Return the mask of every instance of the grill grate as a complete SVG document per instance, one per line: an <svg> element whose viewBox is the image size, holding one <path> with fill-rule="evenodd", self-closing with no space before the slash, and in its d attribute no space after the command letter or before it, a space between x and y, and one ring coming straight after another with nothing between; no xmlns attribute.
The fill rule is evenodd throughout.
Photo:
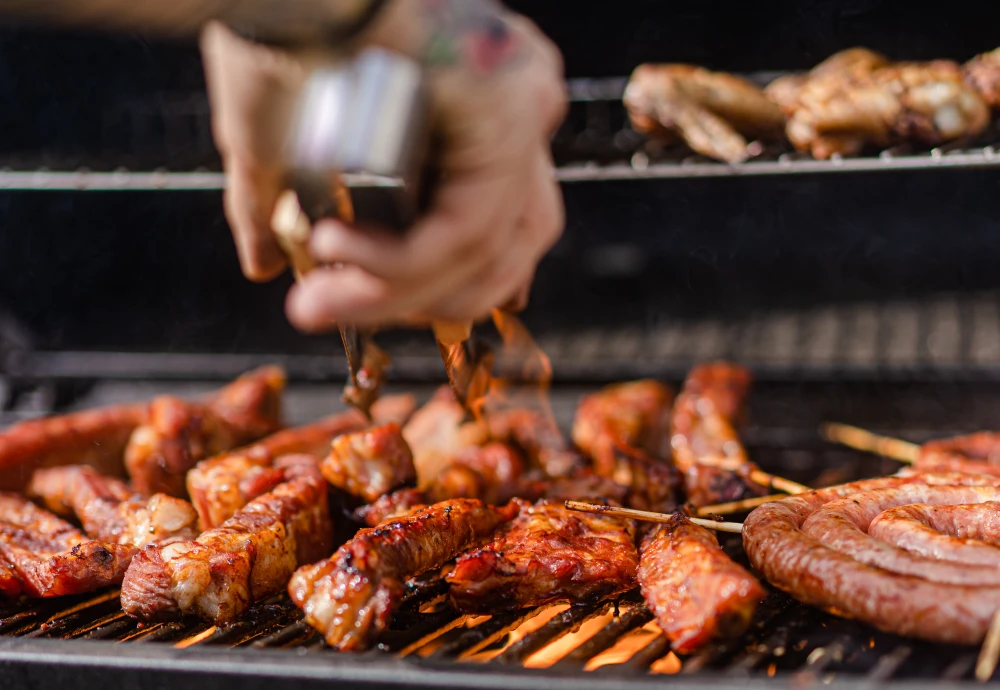
<svg viewBox="0 0 1000 690"><path fill-rule="evenodd" d="M361 655L340 654L326 649L319 635L303 622L301 613L282 595L256 605L244 619L224 628L195 620L143 625L124 616L119 607L117 589L68 599L9 604L0 609L0 637L21 639L0 641L0 658L7 643L27 644L23 639L119 642L146 650L134 653L142 660L158 649L210 652L218 665L233 648L263 653L280 652L282 658L318 658L333 664L362 662L379 666L399 661L421 667L456 670L471 669L486 676L502 669L526 667L534 671L568 674L614 683L670 675L728 685L775 678L793 683L828 683L832 680L911 681L928 677L953 682L970 679L976 656L976 649L933 645L879 633L865 626L801 606L783 594L774 591L762 605L750 631L742 638L684 658L674 654L636 591L617 600L576 606L554 605L534 610L483 616L463 616L452 612L440 587L431 582L411 592L378 649ZM818 443L802 450L818 451L809 474L816 480L816 468L837 464L856 474L884 470L870 459L848 451L824 450ZM751 450L763 465L787 472L795 467L794 451L764 442ZM742 559L738 537L725 543L729 553ZM750 437L767 438L760 429Z"/></svg>

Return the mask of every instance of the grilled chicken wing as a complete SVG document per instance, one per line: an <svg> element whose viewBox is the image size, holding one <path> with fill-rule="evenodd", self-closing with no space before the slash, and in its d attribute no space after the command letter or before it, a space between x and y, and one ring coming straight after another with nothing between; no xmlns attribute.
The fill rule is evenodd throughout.
<svg viewBox="0 0 1000 690"><path fill-rule="evenodd" d="M332 529L327 504L327 486L320 473L316 459L310 456L297 455L278 458L274 467L284 473L284 481L265 494L254 499L219 527L203 533L195 540L148 547L135 557L122 582L122 608L128 615L145 620L168 620L191 614L218 623L230 622L242 614L250 604L281 591L297 566L323 557L331 549Z"/></svg>
<svg viewBox="0 0 1000 690"><path fill-rule="evenodd" d="M989 122L989 109L982 95L964 79L961 67L952 61L940 60L923 63L887 63L882 56L858 48L827 60L800 81L780 81L769 88L769 93L789 115L786 134L794 146L820 159L828 158L834 154L853 155L870 145L885 147L907 142L933 145L979 135Z"/></svg>
<svg viewBox="0 0 1000 690"><path fill-rule="evenodd" d="M521 503L520 515L500 530L489 544L461 555L446 579L450 586L450 597L454 606L461 612L487 613L538 606L558 601L578 602L604 598L624 592L634 587L638 557L634 543L635 529L632 524L615 518L570 511L558 502L542 501L534 505Z"/></svg>
<svg viewBox="0 0 1000 690"><path fill-rule="evenodd" d="M632 74L625 92L624 101L634 128L638 131L660 137L678 135L694 150L706 156L731 163L745 161L750 155L746 138L774 138L780 136L784 123L784 117L779 107L765 97L761 90L749 82L733 75L715 72L688 65L672 64L646 64L638 67Z"/></svg>
<svg viewBox="0 0 1000 690"><path fill-rule="evenodd" d="M136 495L121 481L101 474L93 468L86 466L67 466L36 471L27 490L28 495L41 501L55 514L66 517L75 515L90 538L117 544L141 548L150 543L164 543L173 539L188 539L197 536L197 515L189 502L162 494L156 494L148 499Z"/></svg>
<svg viewBox="0 0 1000 690"><path fill-rule="evenodd" d="M281 396L285 383L284 373L276 367L266 367L240 377L205 403L186 402L170 396L163 396L152 402L149 422L134 431L125 454L125 463L136 491L145 496L160 493L185 498L185 475L199 461L245 444L275 431L281 426Z"/></svg>
<svg viewBox="0 0 1000 690"><path fill-rule="evenodd" d="M991 108L995 109L1000 108L1000 48L977 56L965 64L963 70L964 78L980 95Z"/></svg>
<svg viewBox="0 0 1000 690"><path fill-rule="evenodd" d="M439 568L462 552L488 538L498 526L514 518L518 509L516 503L497 508L486 505L477 500L458 499L436 504L405 517L382 523L378 527L362 529L330 558L301 568L294 574L288 588L290 597L305 613L306 621L324 635L329 646L344 650L364 649L371 645L388 625L394 610L401 600L407 580L431 569Z"/></svg>

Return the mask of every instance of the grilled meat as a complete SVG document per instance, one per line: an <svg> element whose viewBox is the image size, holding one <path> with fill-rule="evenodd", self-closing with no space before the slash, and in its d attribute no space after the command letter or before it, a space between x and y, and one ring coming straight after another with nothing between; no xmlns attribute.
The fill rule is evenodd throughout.
<svg viewBox="0 0 1000 690"><path fill-rule="evenodd" d="M854 50L849 56L829 61L822 70L810 74L795 87L789 89L789 82L781 82L770 90L790 115L786 131L788 138L797 149L810 152L815 158L826 159L834 154L855 155L867 146L885 147L909 142L933 145L981 134L989 122L989 108L982 95L965 80L961 67L952 61L940 60L923 63L883 63L877 54Z"/></svg>
<svg viewBox="0 0 1000 690"><path fill-rule="evenodd" d="M320 457L328 452L333 439L342 434L363 428L367 423L363 415L355 410L350 410L301 427L283 430L245 448L202 461L187 474L187 489L199 517L201 528L205 530L219 526L254 498L270 490L282 480L283 473L273 467L274 460L281 455L299 453Z"/></svg>
<svg viewBox="0 0 1000 690"><path fill-rule="evenodd" d="M499 610L512 610L559 601L579 602L612 596L633 589L638 559L634 543L635 527L616 518L570 511L558 502L542 501L533 505L522 503L519 516L503 527L487 545L461 555L446 579L450 586L450 597L454 606L461 612L490 613Z"/></svg>
<svg viewBox="0 0 1000 690"><path fill-rule="evenodd" d="M371 527L375 527L385 521L406 516L420 509L425 508L430 501L423 490L411 488L397 491L380 497L375 501L354 511L354 519Z"/></svg>
<svg viewBox="0 0 1000 690"><path fill-rule="evenodd" d="M478 445L486 441L489 432L481 425L473 423L463 424L466 416L465 410L456 400L450 388L442 386L429 401L415 412L403 428L403 436L411 449L418 479L418 485L425 486L434 481L452 462L455 456L468 447Z"/></svg>
<svg viewBox="0 0 1000 690"><path fill-rule="evenodd" d="M955 560L972 565L995 565L1000 552L997 546L1000 540L1000 503L991 502L962 505L903 505L885 510L875 517L868 526L868 535L878 541L896 545L909 553L940 561Z"/></svg>
<svg viewBox="0 0 1000 690"><path fill-rule="evenodd" d="M135 557L122 582L122 607L128 615L145 620L166 620L192 615L218 623L230 622L240 616L251 603L280 592L297 566L323 557L331 549L332 529L327 504L327 486L320 473L316 459L306 454L280 457L274 467L284 472L284 481L267 493L252 500L219 527L203 533L195 540L148 547Z"/></svg>
<svg viewBox="0 0 1000 690"><path fill-rule="evenodd" d="M742 367L721 362L698 365L690 372L681 394L677 397L671 417L671 439L674 463L683 474L688 502L696 506L710 505L753 495L764 495L768 489L749 481L747 474L754 469L735 430L744 415L750 382L749 372Z"/></svg>
<svg viewBox="0 0 1000 690"><path fill-rule="evenodd" d="M668 387L654 380L641 380L608 386L597 392L583 397L577 409L572 426L572 438L577 447L591 458L598 473L612 477L617 465L615 454L616 446L622 445L644 450L658 458L668 458L670 453L669 440L669 413L674 394Z"/></svg>
<svg viewBox="0 0 1000 690"><path fill-rule="evenodd" d="M540 410L525 408L510 408L489 411L488 418L489 437L494 440L507 443L521 450L532 466L539 468L549 477L562 477L567 476L583 465L582 458L570 446L551 417Z"/></svg>
<svg viewBox="0 0 1000 690"><path fill-rule="evenodd" d="M462 552L487 539L498 526L512 519L517 513L516 503L498 508L488 506L476 500L457 499L436 504L405 517L382 523L378 527L362 529L330 558L301 568L292 577L288 590L293 601L305 612L307 622L323 634L328 644L342 650L364 649L371 645L386 628L401 597L408 579L434 568L439 568Z"/></svg>
<svg viewBox="0 0 1000 690"><path fill-rule="evenodd" d="M980 432L976 433L932 441L922 444L914 469L937 472L949 472L953 471L984 474L1000 476L1000 433L992 432Z"/></svg>
<svg viewBox="0 0 1000 690"><path fill-rule="evenodd" d="M136 495L121 481L101 474L91 467L77 465L40 470L34 474L27 490L29 496L39 499L54 513L61 516L76 516L89 537L102 541L139 548L151 543L162 543L174 539L188 539L197 536L197 516L191 505L183 500L157 493L148 500Z"/></svg>
<svg viewBox="0 0 1000 690"><path fill-rule="evenodd" d="M125 462L135 489L144 496L160 493L185 498L185 475L198 461L243 445L275 431L281 426L281 395L286 381L283 372L275 367L266 367L240 377L205 403L189 403L170 396L162 396L152 402L149 422L134 431L125 454Z"/></svg>
<svg viewBox="0 0 1000 690"><path fill-rule="evenodd" d="M638 67L632 74L625 92L624 101L634 129L671 142L678 135L695 151L711 158L733 163L745 161L751 154L745 137L772 139L779 137L785 122L780 108L768 99L758 87L736 76L682 64L645 64Z"/></svg>
<svg viewBox="0 0 1000 690"><path fill-rule="evenodd" d="M992 51L977 56L964 65L963 70L965 81L971 85L990 107L995 109L1000 108L1000 47Z"/></svg>
<svg viewBox="0 0 1000 690"><path fill-rule="evenodd" d="M426 490L432 503L453 498L477 498L489 504L500 505L520 495L523 478L527 471L526 464L520 453L509 445L493 441L483 446L473 446L460 451L451 463Z"/></svg>
<svg viewBox="0 0 1000 690"><path fill-rule="evenodd" d="M322 461L321 468L323 475L329 483L368 502L372 502L395 489L415 481L416 477L412 454L397 424L393 423L342 434L333 440L331 453Z"/></svg>
<svg viewBox="0 0 1000 690"><path fill-rule="evenodd" d="M765 597L766 591L754 577L725 554L713 533L692 523L682 515L675 515L671 522L662 525L644 539L640 549L638 578L643 596L675 652L690 653L715 640L736 637L746 630L760 601Z"/></svg>
<svg viewBox="0 0 1000 690"><path fill-rule="evenodd" d="M17 588L9 578L12 571L20 582L24 592L30 597L51 597L83 593L121 582L123 576L135 551L135 547L91 540L74 527L22 497L14 494L0 494L0 553L5 565L0 569L1 589L8 592Z"/></svg>
<svg viewBox="0 0 1000 690"><path fill-rule="evenodd" d="M22 490L36 468L73 463L90 465L112 474L120 474L123 470L122 461L123 453L134 430L147 422L150 405L141 403L109 406L92 410L18 422L0 433L0 489Z"/></svg>
<svg viewBox="0 0 1000 690"><path fill-rule="evenodd" d="M948 551L945 560L926 559L921 576L901 574L883 568L910 569L914 562L906 551L875 542L859 528L877 508L898 506L902 502L968 501L988 497L1000 484L1000 479L984 475L917 473L867 480L792 496L756 508L744 523L743 542L751 563L770 582L803 602L871 624L883 631L944 643L977 644L983 640L994 613L1000 606L1000 587L992 585L953 584L932 578L966 577L951 569L943 573L937 569L950 561L973 573L974 565L961 563L961 551ZM810 517L832 502L838 502L823 519L817 518L806 532ZM968 487L991 487L991 492L968 492ZM866 544L875 548L871 551L855 549ZM856 560L850 553L857 553L863 560Z"/></svg>

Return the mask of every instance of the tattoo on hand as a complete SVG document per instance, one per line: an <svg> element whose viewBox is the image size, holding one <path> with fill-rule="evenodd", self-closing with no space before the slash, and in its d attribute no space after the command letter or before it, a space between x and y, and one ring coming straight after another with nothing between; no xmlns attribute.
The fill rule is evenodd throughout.
<svg viewBox="0 0 1000 690"><path fill-rule="evenodd" d="M516 65L524 55L523 46L507 21L505 8L492 0L421 0L421 4L432 28L425 50L425 63L432 67L453 66L460 65L468 67L474 73L481 76L488 76Z"/></svg>

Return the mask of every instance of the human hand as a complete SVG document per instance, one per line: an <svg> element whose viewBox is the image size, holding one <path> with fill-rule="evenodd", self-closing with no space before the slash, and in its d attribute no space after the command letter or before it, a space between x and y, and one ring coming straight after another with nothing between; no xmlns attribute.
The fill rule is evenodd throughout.
<svg viewBox="0 0 1000 690"><path fill-rule="evenodd" d="M562 202L549 154L549 138L564 115L566 106L561 59L556 49L527 19L511 14L489 0L393 0L362 39L363 44L380 46L417 59L426 69L431 99L432 124L442 143L441 158L434 162L444 175L427 212L402 238L377 227L352 227L330 220L316 225L311 246L316 259L323 264L342 264L341 268L313 271L291 290L286 307L291 322L305 330L327 330L339 322L369 325L483 318L499 305L524 306L537 263L559 237L563 226ZM284 269L285 259L271 232L270 217L285 180L280 151L294 99L310 70L326 59L321 53L291 53L249 43L216 23L205 30L203 45L215 133L227 174L226 210L245 274L253 280L270 280Z"/></svg>

